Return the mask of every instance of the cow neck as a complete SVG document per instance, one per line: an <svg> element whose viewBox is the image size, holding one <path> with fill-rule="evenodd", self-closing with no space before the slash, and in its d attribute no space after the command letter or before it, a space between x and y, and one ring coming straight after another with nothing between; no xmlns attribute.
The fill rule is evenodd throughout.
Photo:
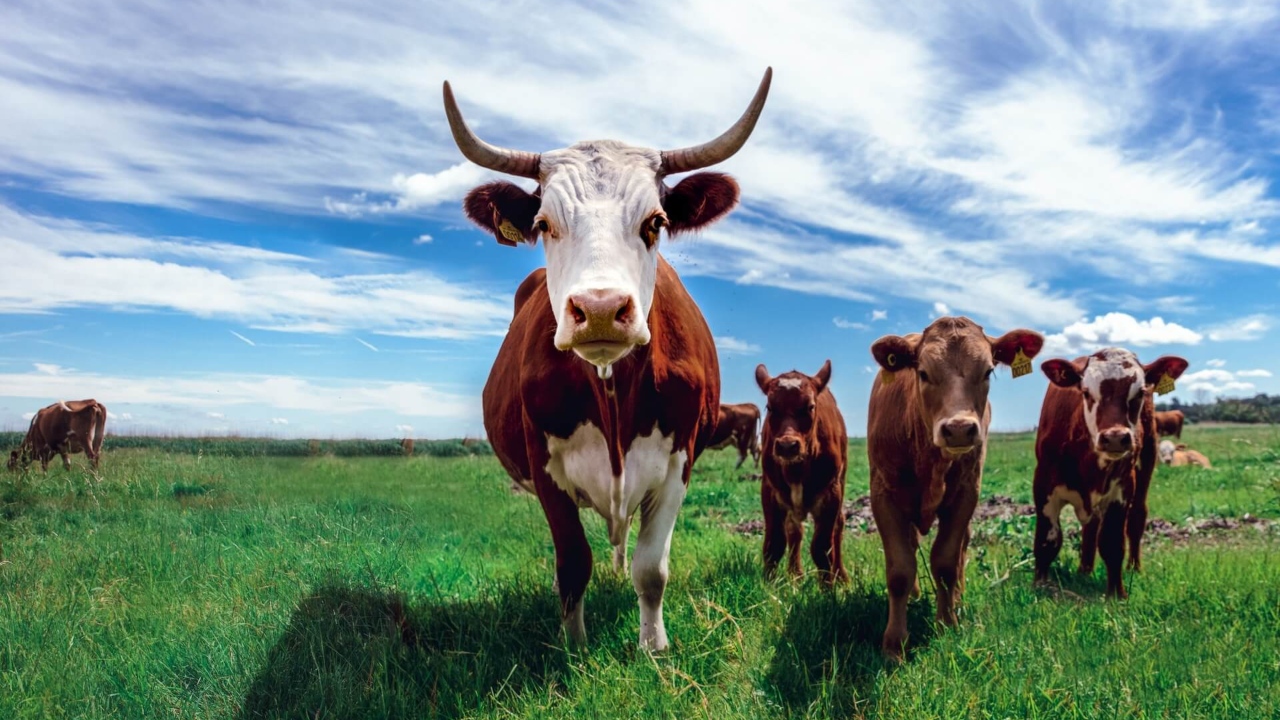
<svg viewBox="0 0 1280 720"><path fill-rule="evenodd" d="M599 379L600 388L596 393L597 406L602 425L601 431L605 438L608 450L611 469L614 478L621 478L623 466L622 460L623 456L619 409L618 405L616 379L616 372L612 372L607 378Z"/></svg>

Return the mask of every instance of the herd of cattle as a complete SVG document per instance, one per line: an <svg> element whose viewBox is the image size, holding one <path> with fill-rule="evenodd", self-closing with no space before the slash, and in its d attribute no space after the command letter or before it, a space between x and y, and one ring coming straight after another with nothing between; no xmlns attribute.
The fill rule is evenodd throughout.
<svg viewBox="0 0 1280 720"><path fill-rule="evenodd" d="M812 516L811 558L826 585L848 581L841 554L848 432L829 385L830 360L812 376L794 370L774 376L761 364L755 378L767 402L758 444L759 412L753 405L721 405L718 357L708 324L672 266L659 253L660 239L705 229L731 211L739 201L739 184L726 174L697 171L727 160L744 146L763 109L773 74L768 69L747 111L722 135L702 145L659 151L608 140L584 142L542 154L496 147L477 137L465 122L448 83L444 84L445 113L455 141L465 158L489 170L537 181L533 192L507 181L493 181L470 190L462 205L467 216L505 246L543 241L547 265L531 273L514 293L514 316L482 393L484 424L495 454L514 482L538 497L552 536L562 623L572 642L586 642L583 599L594 564L578 508L589 507L606 520L616 571L625 572L631 521L641 517L629 570L640 608L639 644L655 651L669 646L662 611L672 534L695 461L706 448L735 445L741 465L749 453L761 463L765 572L772 574L785 554L789 573L800 574L803 521ZM968 318L943 317L919 333L881 338L870 349L881 369L872 384L867 432L872 508L884 549L890 610L881 648L890 658L902 658L908 596L919 593L916 556L921 538L938 525L929 558L939 622L954 626L963 588L971 519L978 497L991 413L988 394L992 375L1001 364L1024 376L1045 342L1041 334L1021 328L993 338ZM1127 537L1129 567L1138 569L1148 490L1157 459L1159 428L1180 437L1182 415L1157 422L1152 393L1168 391L1189 363L1169 355L1144 365L1130 350L1110 348L1085 357L1042 362L1049 383L1037 431L1035 480L1035 578L1044 581L1064 541L1058 515L1069 504L1084 527L1080 571L1092 572L1095 553L1103 556L1109 596L1125 597L1122 575ZM97 463L106 408L86 400L41 409L10 464L82 449ZM1191 451L1169 444L1167 462L1196 462ZM693 172L672 186L663 178Z"/></svg>

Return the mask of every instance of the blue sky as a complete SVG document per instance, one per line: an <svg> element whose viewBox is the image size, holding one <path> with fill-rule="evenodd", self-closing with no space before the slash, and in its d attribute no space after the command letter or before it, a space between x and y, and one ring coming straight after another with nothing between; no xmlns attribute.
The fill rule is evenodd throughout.
<svg viewBox="0 0 1280 720"><path fill-rule="evenodd" d="M992 334L1027 326L1050 336L1043 358L1117 343L1148 359L1177 352L1193 362L1177 393L1183 400L1280 391L1280 235L1277 230L1280 129L1280 10L1274 3L1196 1L1109 3L1070 8L1051 2L741 2L650 2L639 13L619 4L467 2L303 3L34 3L10 0L0 37L0 427L21 428L32 410L56 399L94 396L109 405L116 432L234 432L305 436L480 436L479 393L507 323L514 287L544 259L540 248L507 248L465 223L459 207L466 190L492 176L462 161L441 110L440 83L449 78L474 129L492 142L540 151L602 136L655 147L680 147L717 135L741 113L766 65L775 67L774 87L757 132L741 153L723 165L743 187L743 204L730 218L700 235L664 244L719 339L725 401L758 401L753 366L814 371L831 357L834 390L854 434L862 434L871 372L870 343L882 334L918 331L939 313L969 314ZM1006 371L993 389L995 428L1023 428L1034 423L1045 384L1041 374L1011 381Z"/></svg>

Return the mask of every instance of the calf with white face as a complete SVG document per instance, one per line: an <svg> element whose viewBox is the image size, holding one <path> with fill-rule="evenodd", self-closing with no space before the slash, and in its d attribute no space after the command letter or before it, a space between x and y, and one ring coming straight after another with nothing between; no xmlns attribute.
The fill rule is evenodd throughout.
<svg viewBox="0 0 1280 720"><path fill-rule="evenodd" d="M1052 359L1042 363L1042 370L1051 382L1046 394L1037 433L1037 464L1033 488L1037 522L1035 542L1036 579L1044 583L1064 540L1059 518L1063 506L1071 505L1083 526L1079 572L1092 574L1096 552L1101 554L1107 570L1107 594L1118 597L1127 596L1122 580L1126 533L1129 541L1129 565L1133 570L1141 567L1141 542L1147 516L1146 497L1158 454L1152 390L1163 382L1171 384L1189 366L1185 359L1168 355L1144 366L1130 350L1107 348L1077 360Z"/></svg>

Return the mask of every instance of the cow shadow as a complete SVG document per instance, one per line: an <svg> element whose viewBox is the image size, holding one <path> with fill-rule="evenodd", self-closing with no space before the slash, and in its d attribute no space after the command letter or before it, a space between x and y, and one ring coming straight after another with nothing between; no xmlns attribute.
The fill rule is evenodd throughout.
<svg viewBox="0 0 1280 720"><path fill-rule="evenodd" d="M877 677L896 668L882 657L880 647L888 612L888 598L882 593L852 591L844 593L825 592L798 598L788 615L774 651L765 679L780 701L793 712L803 713L817 702L822 705L826 716L845 717L856 714L857 706L871 695ZM933 599L926 594L924 598L910 602L908 609L908 633L907 658L927 647L935 633Z"/></svg>
<svg viewBox="0 0 1280 720"><path fill-rule="evenodd" d="M398 593L355 586L339 581L325 581L301 600L245 696L238 718L242 720L265 718L356 718L379 717L453 718L473 715L490 699L523 693L559 682L575 658L561 637L558 597L548 587L515 585L485 592L475 599L409 603ZM587 592L587 620L597 639L620 631L626 612L634 613L635 595L603 583Z"/></svg>

